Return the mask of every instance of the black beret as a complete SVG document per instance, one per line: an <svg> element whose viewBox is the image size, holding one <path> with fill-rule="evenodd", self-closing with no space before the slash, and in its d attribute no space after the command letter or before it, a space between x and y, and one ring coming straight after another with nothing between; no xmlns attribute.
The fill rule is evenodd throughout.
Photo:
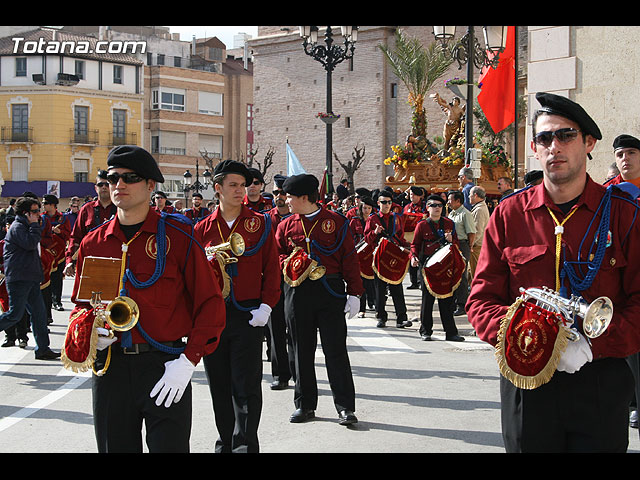
<svg viewBox="0 0 640 480"><path fill-rule="evenodd" d="M525 186L533 182L543 178L543 172L540 170L532 170L534 171L527 172L524 177Z"/></svg>
<svg viewBox="0 0 640 480"><path fill-rule="evenodd" d="M151 154L143 148L133 145L123 145L116 147L109 152L107 160L107 164L109 168L126 168L130 169L143 178L154 180L164 184L164 178L159 168L157 163Z"/></svg>
<svg viewBox="0 0 640 480"><path fill-rule="evenodd" d="M630 135L622 134L615 138L613 145L614 151L620 148L635 148L640 150L640 140Z"/></svg>
<svg viewBox="0 0 640 480"><path fill-rule="evenodd" d="M371 197L371 192L367 189L363 187L360 187L355 189L355 192L358 196L363 197Z"/></svg>
<svg viewBox="0 0 640 480"><path fill-rule="evenodd" d="M378 197L378 198L381 197L393 198L394 195L392 190L385 187L382 191L379 192Z"/></svg>
<svg viewBox="0 0 640 480"><path fill-rule="evenodd" d="M314 175L308 174L300 174L288 177L284 182L282 188L287 193L296 196L308 195L318 191L319 185L319 181Z"/></svg>
<svg viewBox="0 0 640 480"><path fill-rule="evenodd" d="M550 114L562 116L576 122L580 127L584 134L588 134L599 140L603 139L599 128L595 122L580 105L565 97L549 93L540 92L536 94L536 100L542 105L538 111L546 112Z"/></svg>
<svg viewBox="0 0 640 480"><path fill-rule="evenodd" d="M22 197L32 198L38 200L38 196L34 193L30 191L25 191L24 193L23 191Z"/></svg>
<svg viewBox="0 0 640 480"><path fill-rule="evenodd" d="M43 196L43 202L45 202L49 204L53 204L56 205L59 203L59 199L54 195L50 194L47 194Z"/></svg>
<svg viewBox="0 0 640 480"><path fill-rule="evenodd" d="M161 191L155 191L154 193L154 197L157 196L159 196L165 199L167 199L167 196L165 192Z"/></svg>
<svg viewBox="0 0 640 480"><path fill-rule="evenodd" d="M427 205L430 201L435 201L441 203L444 207L445 202L443 198L440 195L432 194L428 196L426 200L427 201Z"/></svg>
<svg viewBox="0 0 640 480"><path fill-rule="evenodd" d="M202 199L203 199L203 195L202 194L198 192L194 192L192 195L192 198L196 197Z"/></svg>
<svg viewBox="0 0 640 480"><path fill-rule="evenodd" d="M225 174L237 174L245 177L245 184L248 185L253 181L253 176L245 164L241 162L233 160L224 160L217 164L215 168L213 173L214 177Z"/></svg>
<svg viewBox="0 0 640 480"><path fill-rule="evenodd" d="M415 186L411 186L410 189L414 194L423 196L425 193L425 191L421 188L423 187Z"/></svg>
<svg viewBox="0 0 640 480"><path fill-rule="evenodd" d="M377 208L377 204L376 203L371 197L365 196L361 198L362 203L363 203L372 207L373 208Z"/></svg>
<svg viewBox="0 0 640 480"><path fill-rule="evenodd" d="M281 189L285 180L287 179L287 177L280 174L276 174L273 178L274 184L275 184L277 188Z"/></svg>
<svg viewBox="0 0 640 480"><path fill-rule="evenodd" d="M258 180L262 183L266 183L264 182L264 178L262 174L258 169L252 167L248 169L253 178Z"/></svg>

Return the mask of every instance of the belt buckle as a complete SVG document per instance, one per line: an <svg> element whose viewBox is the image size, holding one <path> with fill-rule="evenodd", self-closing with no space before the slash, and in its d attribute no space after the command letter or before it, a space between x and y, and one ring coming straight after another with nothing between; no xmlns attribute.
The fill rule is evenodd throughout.
<svg viewBox="0 0 640 480"><path fill-rule="evenodd" d="M138 354L140 353L139 348L139 344L135 344L131 346L133 347L124 347L123 349L123 353L129 355L133 355Z"/></svg>

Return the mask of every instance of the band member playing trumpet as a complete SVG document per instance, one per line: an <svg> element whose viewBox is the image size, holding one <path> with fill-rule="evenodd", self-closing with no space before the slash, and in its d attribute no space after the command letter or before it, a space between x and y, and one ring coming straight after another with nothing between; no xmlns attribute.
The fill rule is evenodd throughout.
<svg viewBox="0 0 640 480"><path fill-rule="evenodd" d="M411 262L415 267L419 267L438 250L448 244L458 245L454 222L441 214L444 208L444 200L438 195L430 195L427 199L426 203L428 218L419 222L415 228L414 236L411 246L412 257ZM446 340L453 341L464 341L464 337L459 335L453 314L454 303L453 292L455 285L451 285L452 290L442 295L438 295L438 306L441 320L445 333ZM433 325L433 306L436 299L433 293L429 290L422 272L419 272L420 284L422 292L422 300L420 314L421 325L419 330L422 340L428 341L432 339ZM444 272L438 271L434 276L436 281L448 281L450 277ZM448 269L451 265L444 265L442 269Z"/></svg>
<svg viewBox="0 0 640 480"><path fill-rule="evenodd" d="M244 452L255 453L259 452L258 429L262 406L262 350L265 326L280 296L280 274L278 266L278 257L269 215L256 212L243 203L245 188L254 178L244 163L226 159L216 166L213 173L213 184L220 204L210 215L196 225L195 231L202 239L204 248L229 242L232 234L240 234L244 243L244 251L224 266L230 278L229 294L226 298L226 327L222 334L219 347L203 360L211 394L219 437L215 445L216 452Z"/></svg>
<svg viewBox="0 0 640 480"><path fill-rule="evenodd" d="M107 353L92 382L94 426L99 452L142 452L142 421L145 425L147 446L150 452L188 452L192 417L191 376L199 361L217 347L225 323L223 299L203 250L194 239L191 224L181 216L162 214L149 207L149 196L164 179L154 158L141 147L125 145L110 150L107 161L109 187L113 202L117 208L116 216L88 233L79 246L76 266L77 272L71 299L77 304L71 314L70 322L92 306L86 299L78 300L81 283L88 280L83 275L84 258L97 257L121 259L120 294L135 302L140 315L133 329L116 333L113 338L100 335L97 348ZM73 329L67 333L67 340L79 334ZM98 327L100 334L108 330ZM97 355L100 363L104 355Z"/></svg>
<svg viewBox="0 0 640 480"><path fill-rule="evenodd" d="M315 369L315 360L318 332L321 336L329 382L340 424L349 425L358 421L355 415L355 391L346 343L347 332L345 315L348 311L350 319L357 314L359 307L358 295L364 293L352 234L346 218L319 205L318 179L314 175L302 174L288 177L283 186L292 214L281 222L277 228L276 239L286 284L284 286L285 317L292 339L297 368L294 401L296 409L290 418L291 423L300 423L312 419L315 415L318 397Z"/></svg>
<svg viewBox="0 0 640 480"><path fill-rule="evenodd" d="M580 105L564 97L540 92L535 97L541 106L533 115L533 139L531 147L543 170L543 183L525 188L501 201L489 220L467 306L468 316L480 339L498 347L502 342L523 354L539 348L540 358L549 353L535 332L553 332L556 324L530 318L531 328L522 332L522 345L517 336L502 335L505 320L513 317L521 288L548 288L564 299L578 294L587 303L604 296L612 301L614 311L607 332L589 341L582 332L582 321L574 325L577 341L568 341L564 350L558 351L557 365L550 380L536 388L518 387L502 374L500 378L503 438L507 452L625 452L628 446L629 404L632 398L634 381L624 357L640 350L640 225L635 197L615 186L607 188L594 182L587 172L587 159L602 135L596 123ZM537 359L523 355L521 367L535 367ZM546 318L547 314L534 304L528 307ZM573 319L564 318L570 326Z"/></svg>
<svg viewBox="0 0 640 480"><path fill-rule="evenodd" d="M392 242L408 250L410 245L404 238L403 223L402 218L391 210L393 202L393 194L388 190L383 190L379 193L377 201L380 209L368 217L365 229L365 240L371 245L379 245L380 239L386 237ZM411 326L412 322L408 320L406 303L402 283L393 284L383 280L378 273L375 278L376 290L376 306L378 321L377 327L384 327L388 318L386 310L387 287L392 298L396 314L396 327L401 328ZM410 253L406 252L407 258Z"/></svg>

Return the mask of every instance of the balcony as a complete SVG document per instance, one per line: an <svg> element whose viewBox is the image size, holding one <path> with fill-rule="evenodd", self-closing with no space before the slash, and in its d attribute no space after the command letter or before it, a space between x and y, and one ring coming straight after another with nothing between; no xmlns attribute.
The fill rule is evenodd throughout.
<svg viewBox="0 0 640 480"><path fill-rule="evenodd" d="M0 127L0 143L33 143L33 127Z"/></svg>
<svg viewBox="0 0 640 480"><path fill-rule="evenodd" d="M99 130L91 130L77 131L74 129L70 129L70 143L75 144L94 145L98 145L99 135Z"/></svg>
<svg viewBox="0 0 640 480"><path fill-rule="evenodd" d="M137 133L133 132L123 134L118 132L109 132L110 144L111 146L128 145L137 145Z"/></svg>

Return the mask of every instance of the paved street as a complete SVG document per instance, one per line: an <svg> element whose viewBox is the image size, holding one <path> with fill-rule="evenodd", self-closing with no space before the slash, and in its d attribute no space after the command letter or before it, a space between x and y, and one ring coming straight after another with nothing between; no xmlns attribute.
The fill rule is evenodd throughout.
<svg viewBox="0 0 640 480"><path fill-rule="evenodd" d="M349 350L356 387L358 424L348 428L338 425L320 346L317 358L317 369L320 397L315 420L305 424L290 424L288 419L293 410L293 389L274 391L269 390L271 367L264 361L264 403L259 435L262 453L370 452L375 453L503 453L500 426L498 372L491 348L476 339L465 317L457 317L459 328L466 341L461 343L445 342L435 305L435 342L420 341L417 322L413 327L397 330L391 305L389 328L375 328L374 312L367 312L367 318L349 320ZM36 361L33 354L34 338L30 335L30 346L25 350L14 347L0 349L0 452L59 452L64 453L95 452L91 407L90 375L75 375L63 369L59 361ZM217 434L204 369L200 365L193 376L194 400L194 420L191 445L192 453L211 452ZM50 326L52 347L59 350L62 344L70 308L69 295L73 280L65 279L64 312L54 312L54 324ZM408 307L415 317L419 305L419 290L406 290ZM640 452L638 430L630 429L630 452Z"/></svg>

